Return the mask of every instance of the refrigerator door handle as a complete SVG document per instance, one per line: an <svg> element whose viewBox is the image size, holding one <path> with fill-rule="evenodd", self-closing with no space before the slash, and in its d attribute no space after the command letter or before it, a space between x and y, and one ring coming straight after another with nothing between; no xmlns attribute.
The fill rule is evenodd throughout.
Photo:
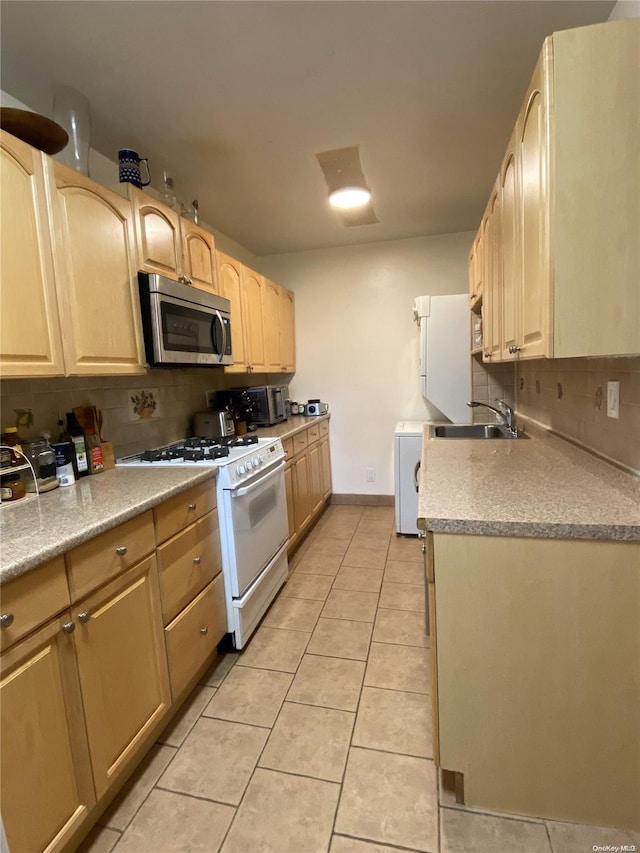
<svg viewBox="0 0 640 853"><path fill-rule="evenodd" d="M419 473L421 465L421 460L418 460L415 466L414 471L414 479L415 491L418 492L419 490Z"/></svg>

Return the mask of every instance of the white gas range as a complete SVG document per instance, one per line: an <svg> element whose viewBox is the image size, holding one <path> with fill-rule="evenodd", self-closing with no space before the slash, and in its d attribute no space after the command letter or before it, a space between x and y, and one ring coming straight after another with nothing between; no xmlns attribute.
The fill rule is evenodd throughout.
<svg viewBox="0 0 640 853"><path fill-rule="evenodd" d="M243 437L199 438L189 439L119 460L117 465L142 467L169 466L193 467L208 466L217 468L216 488L227 608L228 628L237 649L243 648L269 605L288 576L287 548L288 540L288 521L284 480L284 451L280 439L248 435Z"/></svg>

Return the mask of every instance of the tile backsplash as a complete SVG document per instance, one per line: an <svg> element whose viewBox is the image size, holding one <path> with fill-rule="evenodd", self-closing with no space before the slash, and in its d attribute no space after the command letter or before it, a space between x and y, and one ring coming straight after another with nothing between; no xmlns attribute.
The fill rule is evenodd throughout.
<svg viewBox="0 0 640 853"><path fill-rule="evenodd" d="M472 396L474 400L496 406L495 400L501 399L515 407L516 392L515 387L515 367L513 363L503 363L491 364L483 363L480 354L472 356ZM474 410L474 421L482 423L491 420L493 416L485 409L479 408Z"/></svg>
<svg viewBox="0 0 640 853"><path fill-rule="evenodd" d="M522 414L606 457L636 472L640 472L640 356L620 358L584 358L524 361L517 365L516 380L517 412ZM618 381L620 385L619 419L607 417L607 385L608 381Z"/></svg>
<svg viewBox="0 0 640 853"><path fill-rule="evenodd" d="M63 415L75 406L92 404L102 411L104 419L103 438L113 442L116 458L184 438L190 432L193 413L206 409L206 391L238 386L267 384L277 380L272 376L252 374L250 378L243 375L226 374L217 369L173 370L148 370L146 375L118 377L112 376L3 380L0 389L0 415L2 428L16 424L15 410L31 410L34 422L30 428L20 427L21 437L26 440L39 437L43 431L50 433L54 441L57 437L59 429L56 424L59 412ZM157 392L158 416L132 421L130 395L142 389L153 389ZM280 382L287 379L280 376L276 379Z"/></svg>

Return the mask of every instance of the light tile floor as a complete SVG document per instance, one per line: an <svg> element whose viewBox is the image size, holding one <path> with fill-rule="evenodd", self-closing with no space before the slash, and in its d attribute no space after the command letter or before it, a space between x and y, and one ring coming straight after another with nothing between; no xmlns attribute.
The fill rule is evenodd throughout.
<svg viewBox="0 0 640 853"><path fill-rule="evenodd" d="M443 787L433 760L428 638L425 633L422 558L418 541L394 535L392 507L331 506L292 560L290 579L242 654L228 654L209 672L82 847L82 853L389 853L406 850L430 853L588 853L597 845L639 845L640 834L475 811L458 805Z"/></svg>

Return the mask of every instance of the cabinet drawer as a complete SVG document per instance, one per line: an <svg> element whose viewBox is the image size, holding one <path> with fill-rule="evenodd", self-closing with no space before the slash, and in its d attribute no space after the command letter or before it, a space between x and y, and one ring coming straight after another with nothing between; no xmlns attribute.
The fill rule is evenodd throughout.
<svg viewBox="0 0 640 853"><path fill-rule="evenodd" d="M157 543L163 542L216 507L216 493L215 478L212 478L164 502L153 510Z"/></svg>
<svg viewBox="0 0 640 853"><path fill-rule="evenodd" d="M155 550L155 543L152 514L150 510L92 539L85 544L74 549L67 554L68 578L72 601L76 601L136 563Z"/></svg>
<svg viewBox="0 0 640 853"><path fill-rule="evenodd" d="M307 433L308 445L320 439L320 424L314 424L308 428Z"/></svg>
<svg viewBox="0 0 640 853"><path fill-rule="evenodd" d="M165 630L172 695L174 702L207 658L214 653L217 645L227 631L226 607L223 580L223 575L219 574L180 614Z"/></svg>
<svg viewBox="0 0 640 853"><path fill-rule="evenodd" d="M158 547L157 552L161 591L164 624L170 622L221 570L221 555L217 511L214 510Z"/></svg>
<svg viewBox="0 0 640 853"><path fill-rule="evenodd" d="M0 648L5 649L34 629L69 606L70 601L64 562L64 558L61 556L3 585L0 591L2 603L1 610L3 623L10 622L0 629Z"/></svg>
<svg viewBox="0 0 640 853"><path fill-rule="evenodd" d="M308 446L307 430L302 430L294 435L291 440L293 444L294 454L296 454L304 450Z"/></svg>
<svg viewBox="0 0 640 853"><path fill-rule="evenodd" d="M329 435L329 421L321 421L318 425L321 439Z"/></svg>

